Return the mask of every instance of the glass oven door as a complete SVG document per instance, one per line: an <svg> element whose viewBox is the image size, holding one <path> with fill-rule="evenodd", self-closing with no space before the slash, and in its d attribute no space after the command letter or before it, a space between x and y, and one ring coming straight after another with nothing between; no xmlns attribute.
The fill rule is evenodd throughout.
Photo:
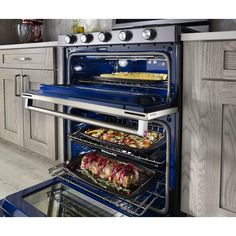
<svg viewBox="0 0 236 236"><path fill-rule="evenodd" d="M45 215L49 217L104 217L119 216L123 216L122 214L96 201L73 189L61 183L58 183L33 193L29 195L24 197L24 200L40 211Z"/></svg>

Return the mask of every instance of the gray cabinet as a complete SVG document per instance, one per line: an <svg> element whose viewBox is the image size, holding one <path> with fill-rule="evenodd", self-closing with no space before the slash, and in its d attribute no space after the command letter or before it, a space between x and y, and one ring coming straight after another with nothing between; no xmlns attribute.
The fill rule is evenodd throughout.
<svg viewBox="0 0 236 236"><path fill-rule="evenodd" d="M46 48L36 49L26 49L4 50L0 51L3 59L0 63L0 66L10 68L0 68L0 98L2 102L0 104L0 137L13 143L44 156L55 161L56 157L56 121L54 117L24 109L24 101L21 97L21 93L30 89L38 90L41 84L52 84L56 82L56 72L54 66L54 53L53 48ZM39 106L50 109L54 109L54 105L37 102L36 106ZM19 69L15 69L11 67L19 67Z"/></svg>
<svg viewBox="0 0 236 236"><path fill-rule="evenodd" d="M28 109L23 109L24 114L23 118L24 130L24 147L30 150L40 154L54 160L56 158L55 147L56 128L55 125L55 117L36 112L27 110ZM38 90L41 84L53 84L55 80L55 71L27 70L23 70L23 91L32 90ZM35 101L35 105L41 107L49 109L54 109L54 105L50 104L46 104L39 101Z"/></svg>
<svg viewBox="0 0 236 236"><path fill-rule="evenodd" d="M235 74L236 65L235 54L236 42L188 42L184 43L184 67L183 90L183 115L182 138L182 164L181 187L181 210L189 215L198 216L236 216L236 89Z"/></svg>
<svg viewBox="0 0 236 236"><path fill-rule="evenodd" d="M22 140L23 132L23 120L22 100L20 92L20 82L21 84L20 78L21 70L17 69L0 69L0 126L0 137L1 137L11 142L20 146L23 146L23 138Z"/></svg>

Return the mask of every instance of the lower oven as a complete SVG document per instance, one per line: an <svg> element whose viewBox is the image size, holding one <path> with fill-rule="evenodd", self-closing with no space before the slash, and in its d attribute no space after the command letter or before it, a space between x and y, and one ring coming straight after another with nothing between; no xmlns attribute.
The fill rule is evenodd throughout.
<svg viewBox="0 0 236 236"><path fill-rule="evenodd" d="M64 51L63 59L64 63L64 81L58 85L41 85L40 91L29 91L22 94L25 101L25 108L32 112L40 112L63 119L63 132L58 134L62 136L63 143L58 143L64 150L65 161L49 169L53 179L14 194L3 200L1 207L6 216L162 216L179 214L179 145L181 83L180 79L181 71L181 45L178 41L179 28L175 26L167 27L156 27L152 29L159 36L149 40L140 37L144 29L132 29L132 35L131 40L117 41L123 32L117 31L108 32L111 36L110 40L101 42L95 39L100 37L100 32L89 35L60 36L59 41ZM51 110L36 106L38 101L55 104L55 109ZM91 37L94 39L86 42L82 40Z"/></svg>

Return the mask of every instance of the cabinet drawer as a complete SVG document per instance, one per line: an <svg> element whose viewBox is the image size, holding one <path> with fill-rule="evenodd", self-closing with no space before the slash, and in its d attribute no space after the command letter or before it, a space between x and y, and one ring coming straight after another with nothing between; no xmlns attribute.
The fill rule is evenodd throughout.
<svg viewBox="0 0 236 236"><path fill-rule="evenodd" d="M223 43L224 56L223 54L224 59L223 70L223 78L229 80L235 80L236 82L236 41L227 41Z"/></svg>
<svg viewBox="0 0 236 236"><path fill-rule="evenodd" d="M202 47L202 61L201 78L205 79L218 80L227 80L236 81L236 41L227 41L215 42L211 41L213 42L203 42Z"/></svg>
<svg viewBox="0 0 236 236"><path fill-rule="evenodd" d="M19 68L40 69L54 69L55 65L54 60L54 48L35 48L31 49L24 49L4 50L0 50L0 67L9 68Z"/></svg>

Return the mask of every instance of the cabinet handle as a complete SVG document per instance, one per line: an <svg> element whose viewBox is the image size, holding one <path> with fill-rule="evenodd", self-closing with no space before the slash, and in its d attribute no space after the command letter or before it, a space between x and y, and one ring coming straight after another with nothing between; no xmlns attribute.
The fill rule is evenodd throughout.
<svg viewBox="0 0 236 236"><path fill-rule="evenodd" d="M25 89L26 91L25 86L25 82L27 78L28 80L28 75L24 74L23 76L22 74L21 85L22 89L22 93L25 93Z"/></svg>
<svg viewBox="0 0 236 236"><path fill-rule="evenodd" d="M32 59L29 57L21 57L19 58L15 58L12 60L21 61L30 61Z"/></svg>
<svg viewBox="0 0 236 236"><path fill-rule="evenodd" d="M21 94L18 90L18 78L20 77L21 79L21 75L20 74L16 74L18 75L15 75L15 95L16 97L20 97L21 95Z"/></svg>

